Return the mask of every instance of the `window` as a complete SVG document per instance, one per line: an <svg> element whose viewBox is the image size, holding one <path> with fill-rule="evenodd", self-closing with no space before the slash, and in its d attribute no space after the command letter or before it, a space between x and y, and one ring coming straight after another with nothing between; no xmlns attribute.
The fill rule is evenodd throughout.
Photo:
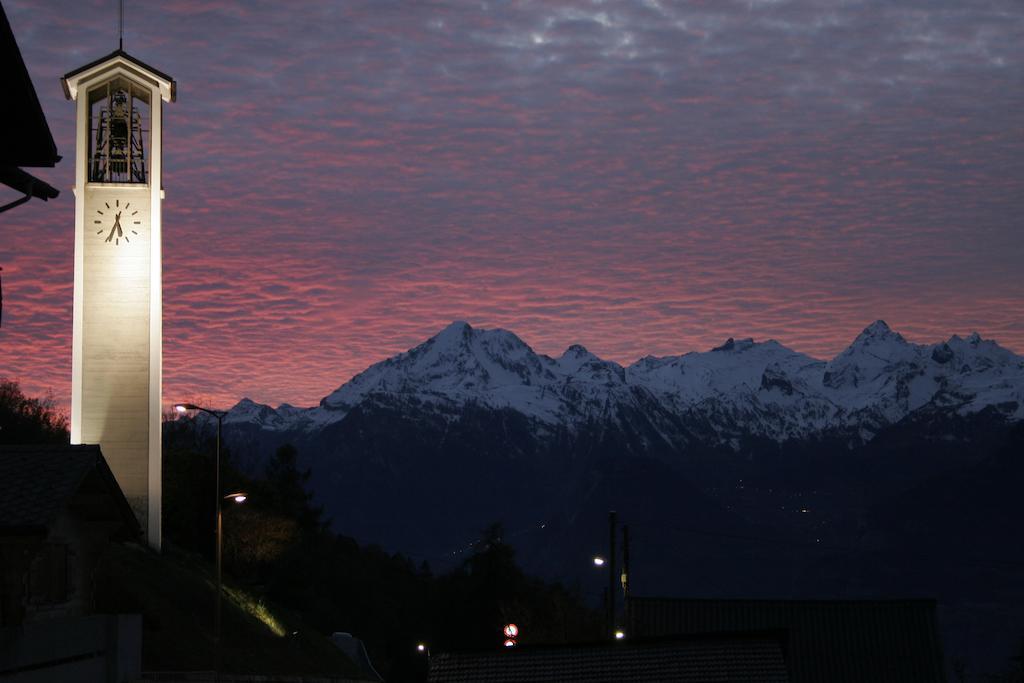
<svg viewBox="0 0 1024 683"><path fill-rule="evenodd" d="M93 182L118 183L146 183L146 150L150 124L149 90L120 77L90 90L88 95L89 117L89 132L88 181Z"/></svg>
<svg viewBox="0 0 1024 683"><path fill-rule="evenodd" d="M43 545L39 553L31 564L29 575L29 599L32 604L54 604L66 602L69 596L68 546L65 544L52 543Z"/></svg>

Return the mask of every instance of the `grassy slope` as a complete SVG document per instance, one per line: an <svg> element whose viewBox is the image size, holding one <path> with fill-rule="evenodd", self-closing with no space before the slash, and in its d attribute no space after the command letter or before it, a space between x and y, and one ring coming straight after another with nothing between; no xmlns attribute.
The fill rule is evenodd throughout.
<svg viewBox="0 0 1024 683"><path fill-rule="evenodd" d="M215 660L214 635L215 576L212 567L200 558L167 547L161 555L136 544L111 544L99 566L96 576L96 611L103 613L141 613L143 617L143 669L149 671L186 671L213 670ZM349 659L322 636L286 610L261 605L258 600L227 583L222 609L223 671L235 673L311 675L353 678L360 678L359 672Z"/></svg>

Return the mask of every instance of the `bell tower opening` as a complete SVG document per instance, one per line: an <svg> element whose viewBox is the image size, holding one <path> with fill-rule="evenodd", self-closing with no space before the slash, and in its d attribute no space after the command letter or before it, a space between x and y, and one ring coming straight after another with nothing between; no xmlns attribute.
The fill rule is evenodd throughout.
<svg viewBox="0 0 1024 683"><path fill-rule="evenodd" d="M147 152L150 129L150 89L141 87L122 77L118 77L89 90L88 97L88 123L89 129L88 182L142 184L147 183Z"/></svg>

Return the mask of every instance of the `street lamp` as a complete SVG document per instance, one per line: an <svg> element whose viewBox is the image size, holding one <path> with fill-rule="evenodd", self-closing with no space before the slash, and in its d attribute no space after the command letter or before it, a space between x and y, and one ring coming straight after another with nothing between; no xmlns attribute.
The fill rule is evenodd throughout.
<svg viewBox="0 0 1024 683"><path fill-rule="evenodd" d="M617 638L615 606L616 600L616 540L617 516L615 511L609 511L608 515L609 531L609 546L607 556L593 556L592 560L595 567L603 567L607 564L608 578L608 586L605 593L607 628L608 637ZM628 594L628 527L624 527L624 545L623 568L620 580L622 584L624 593Z"/></svg>
<svg viewBox="0 0 1024 683"><path fill-rule="evenodd" d="M190 411L197 411L206 413L217 418L216 456L215 462L216 524L216 600L215 623L215 647L217 659L216 667L218 674L220 669L221 648L222 578L222 506L224 500L231 500L236 503L242 503L247 499L247 495L240 490L227 495L221 495L221 476L220 457L223 419L227 412L214 410L189 403L175 404L174 408L179 414L184 414Z"/></svg>

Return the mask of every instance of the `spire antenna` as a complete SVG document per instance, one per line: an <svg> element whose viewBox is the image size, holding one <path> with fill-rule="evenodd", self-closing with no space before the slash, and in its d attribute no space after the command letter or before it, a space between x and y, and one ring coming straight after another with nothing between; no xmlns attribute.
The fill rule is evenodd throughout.
<svg viewBox="0 0 1024 683"><path fill-rule="evenodd" d="M123 35L124 13L124 0L119 0L119 50L123 50Z"/></svg>

